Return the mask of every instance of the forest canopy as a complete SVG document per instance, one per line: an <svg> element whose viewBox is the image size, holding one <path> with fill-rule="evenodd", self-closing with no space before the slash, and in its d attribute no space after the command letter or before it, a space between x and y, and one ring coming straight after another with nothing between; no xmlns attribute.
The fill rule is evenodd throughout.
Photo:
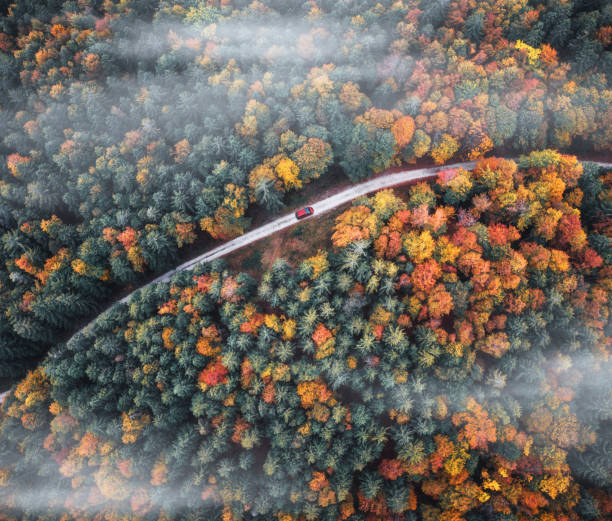
<svg viewBox="0 0 612 521"><path fill-rule="evenodd" d="M610 153L612 145L612 5L606 0L8 0L0 4L0 390L11 388L0 406L0 521L603 521L612 518L612 320L612 171L587 161ZM230 239L319 193L394 169L445 164L436 179L359 198L338 213L324 249L277 259L271 268L248 276L221 260L176 273L169 283L146 284L193 254ZM473 161L469 169L449 167L454 161ZM129 300L101 310L136 289Z"/></svg>
<svg viewBox="0 0 612 521"><path fill-rule="evenodd" d="M546 147L585 153L609 150L612 138L612 6L604 0L507 0L303 1L185 0L153 2L142 0L25 0L3 5L0 23L0 231L3 263L0 267L0 377L16 379L35 364L53 344L95 315L114 295L176 265L180 249L199 240L225 240L244 233L256 215L281 211L289 194L325 176L356 181L396 165L432 161L439 165L454 159L476 159L493 152L513 155Z"/></svg>
<svg viewBox="0 0 612 521"><path fill-rule="evenodd" d="M281 259L258 280L230 270L222 259L176 274L171 282L147 286L124 304L118 304L66 344L52 350L44 363L20 382L4 404L0 429L0 501L9 506L6 521L26 509L30 518L94 520L102 508L106 519L327 520L605 520L612 514L610 319L612 260L609 219L612 189L612 173L546 149L515 161L493 158L481 159L473 170L446 169L433 184L416 183L402 199L390 189L357 200L336 219L330 251L319 251L293 267Z"/></svg>

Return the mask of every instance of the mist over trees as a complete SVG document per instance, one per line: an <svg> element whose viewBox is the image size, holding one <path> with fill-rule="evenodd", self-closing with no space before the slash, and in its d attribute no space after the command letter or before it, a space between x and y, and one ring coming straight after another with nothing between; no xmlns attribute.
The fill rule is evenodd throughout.
<svg viewBox="0 0 612 521"><path fill-rule="evenodd" d="M14 384L0 409L0 521L241 521L604 521L612 516L612 369L610 360L612 283L612 173L576 158L609 152L612 142L612 6L607 0L161 0L29 0L0 3L0 386ZM477 160L474 170L445 169L434 182L414 185L401 197L389 189L359 200L337 217L328 251L312 252L294 266L281 259L255 279L218 261L176 275L170 283L145 286L125 304L115 305L68 342L67 338L119 295L176 266L184 250L238 237L254 222L286 209L292 195L365 179L393 167L447 163L456 160Z"/></svg>
<svg viewBox="0 0 612 521"><path fill-rule="evenodd" d="M223 240L237 236L249 227L254 211L280 212L287 192L304 189L307 184L325 175L345 176L353 182L395 165L431 159L438 164L461 158L475 159L495 150L511 154L548 146L573 151L607 150L611 141L612 7L606 2L397 1L367 2L221 1L21 1L4 7L0 24L0 92L3 138L0 147L0 226L3 262L0 268L0 377L18 377L79 320L92 316L100 303L128 285L139 285L149 273L165 271L176 263L178 250L201 236Z"/></svg>
<svg viewBox="0 0 612 521"><path fill-rule="evenodd" d="M171 282L148 286L112 309L67 344L53 349L43 364L21 381L6 401L0 429L0 501L8 507L6 520L28 511L28 519L100 519L99 511L110 519L337 520L447 520L604 520L611 514L612 462L609 454L611 407L609 316L612 250L604 208L593 201L610 201L612 175L550 150L513 160L482 159L473 170L444 170L434 184L417 183L403 200L388 189L358 200L336 219L331 251L320 251L293 267L281 259L257 281L216 261L176 275Z"/></svg>

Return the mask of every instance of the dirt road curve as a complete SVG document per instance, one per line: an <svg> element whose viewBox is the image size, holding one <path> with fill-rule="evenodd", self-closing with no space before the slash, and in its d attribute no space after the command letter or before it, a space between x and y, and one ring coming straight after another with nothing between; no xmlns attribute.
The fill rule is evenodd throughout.
<svg viewBox="0 0 612 521"><path fill-rule="evenodd" d="M409 170L386 175L355 185L332 196L312 204L314 211L314 218L356 198L378 190L402 184L411 181L430 177L443 170L462 167L467 169L473 167L476 162L462 162L437 167ZM189 270L199 263L213 260L233 252L251 243L273 234L298 222L293 212L268 223L180 265L150 282L143 287L156 283L169 281L176 272ZM74 335L69 341L92 324L99 317L96 317L86 326ZM612 163L596 162L600 167L612 168ZM123 303L128 301L134 292L117 301ZM9 391L0 394L0 404L1 404ZM117 303L114 303L101 314Z"/></svg>
<svg viewBox="0 0 612 521"><path fill-rule="evenodd" d="M312 204L314 211L314 218L356 198L382 189L402 184L411 181L430 177L443 170L462 167L466 169L474 167L475 162L462 162L437 167L409 170L386 175L355 185L332 196ZM176 272L189 270L199 263L211 261L224 256L254 242L273 234L298 222L293 212L292 212L223 244L182 264L150 282L143 287L156 283L169 281ZM128 301L134 292L117 301L123 303ZM597 163L601 166L612 168L612 163ZM73 336L77 335L92 324L95 319ZM0 394L0 403L4 395ZM108 309L116 304L114 302Z"/></svg>

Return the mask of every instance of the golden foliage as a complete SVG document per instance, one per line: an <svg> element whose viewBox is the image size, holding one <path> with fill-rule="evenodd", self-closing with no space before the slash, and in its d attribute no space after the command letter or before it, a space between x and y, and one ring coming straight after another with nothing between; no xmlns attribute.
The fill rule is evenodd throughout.
<svg viewBox="0 0 612 521"><path fill-rule="evenodd" d="M375 233L377 222L376 215L367 207L362 205L353 207L346 211L337 218L332 239L334 246L339 247L344 247L353 242L368 238Z"/></svg>

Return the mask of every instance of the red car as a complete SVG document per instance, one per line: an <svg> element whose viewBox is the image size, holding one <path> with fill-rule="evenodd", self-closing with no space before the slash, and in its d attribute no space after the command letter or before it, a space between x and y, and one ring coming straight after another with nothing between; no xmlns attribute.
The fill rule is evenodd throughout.
<svg viewBox="0 0 612 521"><path fill-rule="evenodd" d="M295 213L296 218L298 219L302 219L311 215L315 212L314 211L312 207L306 207L299 210Z"/></svg>

